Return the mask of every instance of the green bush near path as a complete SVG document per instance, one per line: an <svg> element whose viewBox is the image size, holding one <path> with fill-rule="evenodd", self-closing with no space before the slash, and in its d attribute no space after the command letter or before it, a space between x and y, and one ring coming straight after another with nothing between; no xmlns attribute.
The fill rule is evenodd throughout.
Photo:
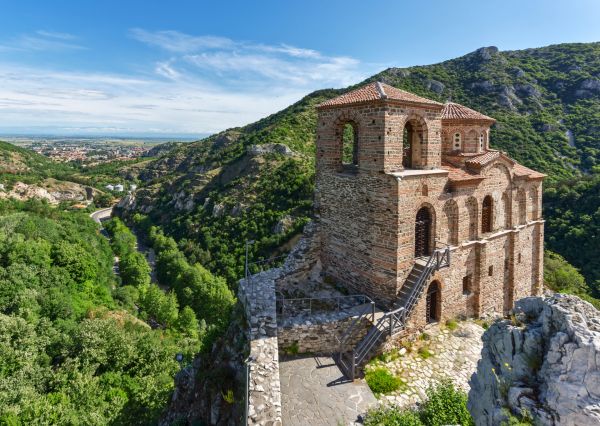
<svg viewBox="0 0 600 426"><path fill-rule="evenodd" d="M428 398L418 409L400 409L396 407L381 407L368 412L364 422L364 426L437 426L450 425L473 426L474 424L471 416L467 409L467 395L463 392L455 388L451 381L447 380L440 382L436 387L431 387L426 391Z"/></svg>
<svg viewBox="0 0 600 426"><path fill-rule="evenodd" d="M397 390L406 384L400 378L394 375L385 367L378 367L365 372L365 379L370 388L376 395L383 394L387 394Z"/></svg>

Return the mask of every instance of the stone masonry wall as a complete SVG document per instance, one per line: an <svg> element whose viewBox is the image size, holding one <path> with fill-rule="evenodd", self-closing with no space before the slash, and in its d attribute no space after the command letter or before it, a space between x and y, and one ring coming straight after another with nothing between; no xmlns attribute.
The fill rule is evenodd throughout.
<svg viewBox="0 0 600 426"><path fill-rule="evenodd" d="M310 353L322 355L329 355L340 350L339 340L348 327L357 317L351 316L341 313L342 314L324 315L317 316L310 319L305 319L299 318L278 327L278 339L280 351L285 351L291 348L297 348L298 353ZM365 335L372 324L369 320L362 318L359 326L360 332L355 334L343 351L350 351Z"/></svg>
<svg viewBox="0 0 600 426"><path fill-rule="evenodd" d="M255 425L281 426L282 417L277 334L276 302L275 293L275 281L281 274L281 270L277 268L250 277L248 283L244 280L240 281L238 297L244 306L249 324L248 337L250 344L250 355L248 409L248 425Z"/></svg>

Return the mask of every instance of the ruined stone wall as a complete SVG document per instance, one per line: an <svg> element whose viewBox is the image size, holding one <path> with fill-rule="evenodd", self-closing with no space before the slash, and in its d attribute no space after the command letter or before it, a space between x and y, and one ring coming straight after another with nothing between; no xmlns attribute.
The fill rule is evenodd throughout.
<svg viewBox="0 0 600 426"><path fill-rule="evenodd" d="M309 319L299 319L288 322L278 327L278 338L280 351L289 352L320 354L328 356L339 351L341 337L356 317L342 313L340 314L314 316ZM365 335L372 324L368 319L364 318L360 320L359 330L342 350L348 351L354 348Z"/></svg>

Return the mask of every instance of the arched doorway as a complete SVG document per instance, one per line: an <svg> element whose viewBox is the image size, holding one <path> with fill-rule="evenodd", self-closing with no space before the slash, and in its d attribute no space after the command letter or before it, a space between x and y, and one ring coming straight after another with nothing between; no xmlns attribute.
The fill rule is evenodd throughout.
<svg viewBox="0 0 600 426"><path fill-rule="evenodd" d="M415 257L427 256L431 255L431 246L432 224L432 217L430 209L426 207L423 207L417 212L415 226Z"/></svg>
<svg viewBox="0 0 600 426"><path fill-rule="evenodd" d="M426 322L431 323L438 322L440 319L441 295L439 281L433 281L429 286L427 291L426 302Z"/></svg>

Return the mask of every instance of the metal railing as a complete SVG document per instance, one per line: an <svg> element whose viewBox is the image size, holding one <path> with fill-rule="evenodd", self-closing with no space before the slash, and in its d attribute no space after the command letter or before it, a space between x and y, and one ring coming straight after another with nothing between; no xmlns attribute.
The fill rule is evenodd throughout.
<svg viewBox="0 0 600 426"><path fill-rule="evenodd" d="M360 342L348 353L345 352L345 348L350 340L347 338L340 342L339 351L336 357L338 363L344 374L353 380L356 375L356 370L363 362L375 346L387 335L392 336L405 329L407 319L419 298L427 281L433 272L442 268L450 265L450 247L447 246L443 249L436 249L429 258L426 264L422 270L405 304L385 313L369 330ZM358 329L358 324L355 320L348 328L343 336L354 336Z"/></svg>
<svg viewBox="0 0 600 426"><path fill-rule="evenodd" d="M448 245L443 249L436 249L429 258L415 285L414 285L406 303L404 306L406 314L409 314L417 303L426 282L434 271L450 265L450 249Z"/></svg>
<svg viewBox="0 0 600 426"><path fill-rule="evenodd" d="M318 312L339 312L343 310L348 310L361 305L367 305L368 311L374 314L375 310L375 303L368 296L360 294L354 295L321 297L301 298L286 298L282 297L277 299L277 312L280 316L285 318L287 314L291 314L292 316L306 314L310 316Z"/></svg>

